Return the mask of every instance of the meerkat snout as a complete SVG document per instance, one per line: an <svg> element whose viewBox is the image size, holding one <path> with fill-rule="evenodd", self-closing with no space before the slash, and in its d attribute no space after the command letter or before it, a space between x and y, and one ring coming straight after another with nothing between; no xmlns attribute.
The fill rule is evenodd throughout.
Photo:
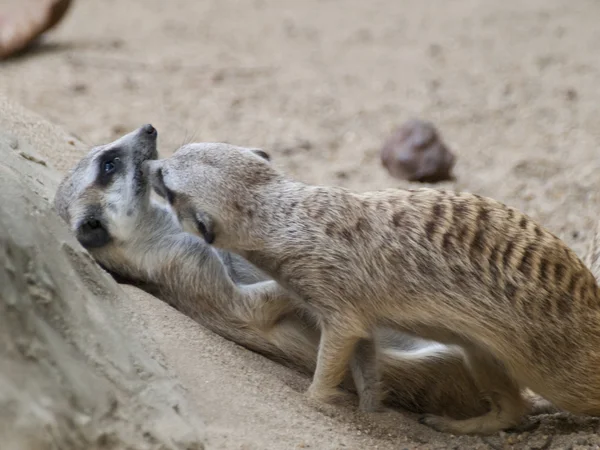
<svg viewBox="0 0 600 450"><path fill-rule="evenodd" d="M157 130L150 124L146 124L141 127L143 132L144 132L149 135L155 135L157 134Z"/></svg>

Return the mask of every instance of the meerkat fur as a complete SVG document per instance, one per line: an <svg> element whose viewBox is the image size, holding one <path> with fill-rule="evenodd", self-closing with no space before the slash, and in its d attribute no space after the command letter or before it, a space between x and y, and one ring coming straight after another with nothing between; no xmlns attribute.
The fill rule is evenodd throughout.
<svg viewBox="0 0 600 450"><path fill-rule="evenodd" d="M462 420L428 415L424 422L437 429L454 433L490 433L517 425L527 408L521 391L527 387L558 407L579 414L600 415L600 293L595 278L587 267L561 240L522 213L499 202L473 194L430 189L406 190L394 189L358 194L338 187L311 186L287 178L256 150L217 143L187 144L169 158L148 163L153 188L168 199L182 223L216 247L238 253L297 295L292 298L317 319L321 333L317 364L308 396L323 402L334 400L348 369L366 385L358 387L363 409L377 409L377 367L356 367L355 358L373 362L379 349L374 330L381 326L463 348L476 383L492 406L486 414Z"/></svg>
<svg viewBox="0 0 600 450"><path fill-rule="evenodd" d="M240 345L309 374L315 371L320 335L318 323L289 299L271 295L264 288L269 279L265 273L236 254L214 249L197 236L184 232L171 207L153 198L144 168L146 162L157 158L157 132L152 126L146 125L108 144L95 147L64 177L54 199L55 208L81 243L99 264L114 275L156 293L162 299L214 332ZM484 414L489 408L486 397L475 382L460 347L441 344L385 328L377 331L380 348L380 366L386 403L420 413L432 413L458 418L466 418ZM531 407L537 412L545 412L538 407L543 400L532 396ZM343 386L355 391L351 377L347 377Z"/></svg>

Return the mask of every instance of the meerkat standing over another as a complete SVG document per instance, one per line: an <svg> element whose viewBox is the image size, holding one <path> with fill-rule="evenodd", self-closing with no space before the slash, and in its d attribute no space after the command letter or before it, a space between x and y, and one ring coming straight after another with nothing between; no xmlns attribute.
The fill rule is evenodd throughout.
<svg viewBox="0 0 600 450"><path fill-rule="evenodd" d="M181 148L169 159L148 163L153 188L168 199L186 228L203 236L208 243L239 253L299 296L303 307L312 312L319 321L322 331L316 370L308 394L324 402L333 399L348 367L352 370L364 410L376 408L376 377L368 366L374 363L373 329L382 326L465 348L475 379L493 406L486 415L463 420L428 416L425 421L436 429L458 433L489 433L516 425L525 411L521 388L529 388L559 407L574 413L600 415L600 291L592 273L561 240L521 213L494 200L466 193L443 192L431 189L407 190L395 189L359 194L341 188L310 186L288 179L263 158L260 151L221 144L191 144ZM353 358L366 364L350 364Z"/></svg>
<svg viewBox="0 0 600 450"><path fill-rule="evenodd" d="M172 209L150 197L151 190L143 166L147 161L157 158L157 132L152 126L146 125L110 143L92 148L64 178L54 198L55 208L82 244L103 267L114 275L152 291L160 298L212 331L247 348L310 374L315 370L320 335L317 323L300 308L295 308L290 298L273 296L263 290L269 277L239 256L212 248L197 236L184 232ZM482 414L490 408L473 378L460 347L444 345L383 328L376 333L380 344L382 383L386 391L386 403L420 413L444 414L459 418ZM547 405L540 399L531 397L532 413L547 412ZM349 376L343 385L353 391L352 380Z"/></svg>

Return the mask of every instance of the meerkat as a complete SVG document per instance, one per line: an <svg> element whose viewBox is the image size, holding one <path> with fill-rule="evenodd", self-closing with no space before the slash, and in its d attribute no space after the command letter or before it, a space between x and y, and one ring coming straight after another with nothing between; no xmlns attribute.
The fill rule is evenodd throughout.
<svg viewBox="0 0 600 450"><path fill-rule="evenodd" d="M157 158L157 131L150 125L146 125L109 144L94 147L63 179L54 198L55 208L80 242L102 267L119 278L151 290L166 302L214 332L240 345L309 374L315 370L320 334L318 324L287 298L265 295L261 289L269 279L262 271L235 254L214 249L197 236L184 232L171 207L154 199L143 167L146 162ZM382 379L386 403L418 413L435 413L457 418L466 418L482 414L490 408L473 378L460 347L444 345L383 328L378 331L380 347ZM532 397L531 404L536 413L547 412L546 405L538 397ZM349 376L343 386L354 391L352 380Z"/></svg>
<svg viewBox="0 0 600 450"><path fill-rule="evenodd" d="M407 190L393 189L360 194L339 187L311 186L288 178L262 157L261 151L224 144L207 143L185 145L167 159L148 163L153 188L170 201L185 229L204 237L208 244L240 254L292 292L321 325L321 338L315 372L307 395L325 403L334 399L349 367L353 373L363 409L377 409L376 328L383 326L446 344L460 345L465 351L473 376L492 407L481 416L458 420L434 415L425 417L424 422L437 429L454 433L490 433L517 425L527 408L520 390L528 388L560 408L577 414L600 415L600 290L592 273L561 240L522 213L497 201L472 194L428 189ZM358 352L364 365L358 368L352 362Z"/></svg>

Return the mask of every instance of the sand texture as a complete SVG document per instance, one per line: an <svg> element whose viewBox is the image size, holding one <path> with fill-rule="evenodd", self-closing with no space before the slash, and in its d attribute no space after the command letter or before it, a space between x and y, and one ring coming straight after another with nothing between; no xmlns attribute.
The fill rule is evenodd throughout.
<svg viewBox="0 0 600 450"><path fill-rule="evenodd" d="M268 149L277 165L305 182L341 185L360 190L419 185L392 179L380 165L379 148L395 127L413 116L432 121L457 156L456 181L436 185L494 197L528 213L584 255L600 210L600 164L599 89L600 3L593 0L472 1L394 0L254 0L238 1L78 0L64 22L33 51L0 65L0 92L62 127L64 133L7 102L0 103L0 128L3 152L9 151L11 138L23 141L47 166L26 159L1 181L10 198L36 197L32 204L45 212L55 181L82 156L85 146L109 141L149 121L158 129L160 153L167 155L185 141L222 141ZM176 386L180 381L190 406L180 418L193 424L198 410L207 449L277 449L530 448L547 449L600 447L599 419L560 415L535 417L531 431L485 437L453 437L432 431L401 410L367 417L350 408L310 406L303 396L309 379L210 333L155 298L132 287L119 288L96 269L90 279L58 267L56 277L76 277L75 287L93 293L118 332L134 336L145 364L156 364ZM30 236L57 253L67 238L63 229L56 244L31 221L17 236ZM84 364L88 355L74 356L86 374L103 377ZM62 401L59 381L51 378L47 390L56 389L56 401ZM103 300L97 286L110 286L111 300ZM3 196L1 215L3 228L10 199ZM57 294L66 302L73 294L62 288ZM127 347L123 357L130 365L133 350ZM43 170L44 188L35 181ZM7 221L17 227L21 215ZM77 254L84 251L70 240Z"/></svg>
<svg viewBox="0 0 600 450"><path fill-rule="evenodd" d="M47 123L0 98L0 259L2 266L0 275L0 448L8 450L35 449L164 449L199 450L203 448L204 426L194 404L190 407L184 388L156 356L152 356L144 347L153 348L148 336L137 338L125 325L129 319L114 307L129 300L110 276L105 273L81 247L52 208L49 201L56 187L57 173L49 168L45 158L33 148L28 136L44 137L57 149L67 138Z"/></svg>

